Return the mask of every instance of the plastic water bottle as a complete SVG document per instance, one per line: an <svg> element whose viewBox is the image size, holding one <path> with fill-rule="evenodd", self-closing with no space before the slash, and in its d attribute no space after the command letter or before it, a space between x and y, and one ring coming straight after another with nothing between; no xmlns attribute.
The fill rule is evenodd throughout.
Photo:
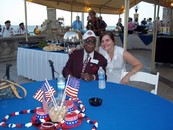
<svg viewBox="0 0 173 130"><path fill-rule="evenodd" d="M62 98L65 86L65 80L62 74L61 73L58 77L57 85L58 89L58 98Z"/></svg>
<svg viewBox="0 0 173 130"><path fill-rule="evenodd" d="M104 89L106 87L105 84L105 72L103 68L101 67L99 67L98 74L98 81L99 87L100 89Z"/></svg>

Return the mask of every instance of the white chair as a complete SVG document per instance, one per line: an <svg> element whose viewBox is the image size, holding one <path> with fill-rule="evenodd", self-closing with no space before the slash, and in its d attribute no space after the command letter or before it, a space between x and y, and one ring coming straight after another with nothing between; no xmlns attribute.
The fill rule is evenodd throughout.
<svg viewBox="0 0 173 130"><path fill-rule="evenodd" d="M151 90L151 93L155 94L156 95L157 95L158 85L159 77L159 73L158 71L156 75L154 74L149 73L145 72L142 72L140 71L130 77L129 81L134 81L146 83L150 84L155 88ZM123 77L129 72L123 72L121 77Z"/></svg>

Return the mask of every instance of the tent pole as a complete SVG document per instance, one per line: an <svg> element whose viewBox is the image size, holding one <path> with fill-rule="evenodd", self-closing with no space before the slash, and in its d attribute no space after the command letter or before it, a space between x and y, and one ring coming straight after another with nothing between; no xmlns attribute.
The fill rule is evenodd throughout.
<svg viewBox="0 0 173 130"><path fill-rule="evenodd" d="M72 22L73 15L72 8L73 10L73 5L71 3L71 30L72 28L72 23L73 21Z"/></svg>
<svg viewBox="0 0 173 130"><path fill-rule="evenodd" d="M26 35L26 42L28 42L28 34L27 21L27 7L26 0L24 0L25 13L25 23Z"/></svg>
<svg viewBox="0 0 173 130"><path fill-rule="evenodd" d="M81 16L82 26L83 31L84 29L84 12L82 12Z"/></svg>
<svg viewBox="0 0 173 130"><path fill-rule="evenodd" d="M128 28L128 24L129 10L130 0L125 0L125 7L124 20L124 38L123 42L124 40L123 45L123 47L126 51L127 47L127 42Z"/></svg>
<svg viewBox="0 0 173 130"><path fill-rule="evenodd" d="M156 48L157 34L158 26L157 28L158 20L157 19L159 16L159 11L160 7L158 4L157 13L157 18L156 16L156 3L155 5L154 8L155 6L154 13L154 23L153 34L152 49L152 56L151 61L152 59L151 64L151 72L153 72L154 74L155 70L155 58Z"/></svg>

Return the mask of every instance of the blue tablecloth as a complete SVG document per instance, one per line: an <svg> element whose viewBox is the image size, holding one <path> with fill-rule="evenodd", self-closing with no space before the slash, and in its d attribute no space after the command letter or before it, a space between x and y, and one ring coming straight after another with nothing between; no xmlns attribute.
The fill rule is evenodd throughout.
<svg viewBox="0 0 173 130"><path fill-rule="evenodd" d="M160 97L144 91L131 87L113 83L106 83L106 89L98 89L98 82L96 81L89 82L81 81L81 83L78 97L82 101L86 108L85 114L92 120L97 120L99 124L98 130L173 130L173 103L170 102ZM13 112L22 110L27 109L32 109L36 107L41 106L40 102L39 102L32 98L36 91L41 86L42 82L37 82L31 83L21 85L27 89L28 94L26 98L21 100L17 99L9 99L0 101L0 110L1 108L0 119L1 119L7 114L9 114ZM9 119L8 123L12 122L15 123L25 123L30 121L32 114L28 114L26 115L16 116ZM103 99L103 104L99 107L94 107L89 105L88 99L92 97L99 97ZM82 124L73 130L89 130L93 127L85 121L87 120L83 120ZM50 81L50 84L56 88L56 81ZM26 128L27 129L35 130L35 127ZM24 130L24 128L21 129Z"/></svg>
<svg viewBox="0 0 173 130"><path fill-rule="evenodd" d="M145 45L149 45L152 41L152 35L138 35L138 36L142 41ZM121 34L120 38L123 44L123 36Z"/></svg>

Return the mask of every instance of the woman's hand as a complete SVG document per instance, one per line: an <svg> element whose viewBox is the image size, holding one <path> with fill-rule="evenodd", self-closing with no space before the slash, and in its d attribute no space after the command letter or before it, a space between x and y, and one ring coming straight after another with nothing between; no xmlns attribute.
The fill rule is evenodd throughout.
<svg viewBox="0 0 173 130"><path fill-rule="evenodd" d="M125 84L125 85L129 82L129 78L131 78L127 75L126 75L121 79L120 84Z"/></svg>

